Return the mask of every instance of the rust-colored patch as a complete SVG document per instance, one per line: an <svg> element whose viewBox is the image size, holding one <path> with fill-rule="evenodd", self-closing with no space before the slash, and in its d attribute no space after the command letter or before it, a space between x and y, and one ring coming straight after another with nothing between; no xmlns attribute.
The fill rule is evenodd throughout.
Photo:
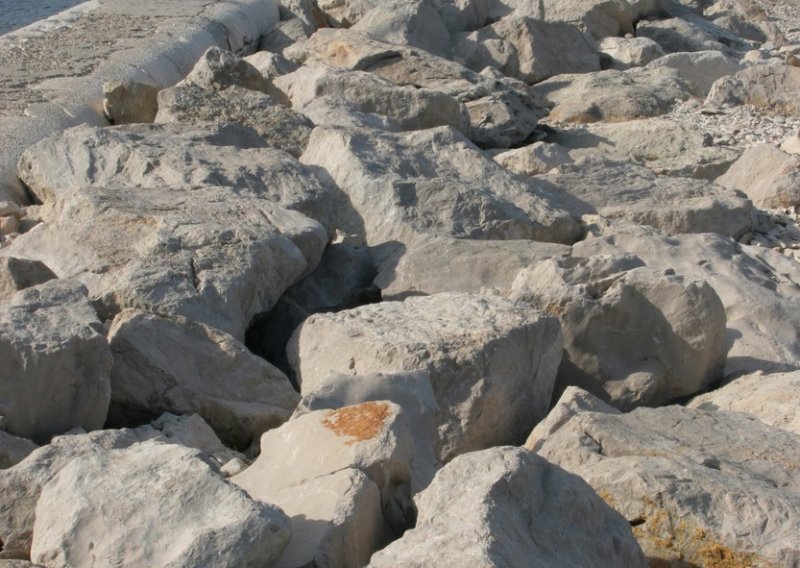
<svg viewBox="0 0 800 568"><path fill-rule="evenodd" d="M351 445L361 441L372 439L380 433L386 420L390 413L388 404L380 402L368 402L357 405L327 412L322 422L324 426L340 436L348 436L353 438L345 443Z"/></svg>

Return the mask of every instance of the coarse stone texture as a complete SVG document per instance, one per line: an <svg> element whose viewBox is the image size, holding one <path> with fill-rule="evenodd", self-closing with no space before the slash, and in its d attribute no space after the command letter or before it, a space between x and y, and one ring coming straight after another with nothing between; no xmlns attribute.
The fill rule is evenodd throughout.
<svg viewBox="0 0 800 568"><path fill-rule="evenodd" d="M127 566L144 568L150 566L190 567L215 563L248 567L271 565L279 558L290 536L289 521L277 507L251 500L245 492L225 481L211 463L199 452L174 445L146 442L127 449L96 452L66 465L45 485L37 504L31 555L32 561L56 568L120 562Z"/></svg>
<svg viewBox="0 0 800 568"><path fill-rule="evenodd" d="M415 509L410 497L410 483L413 446L408 422L400 407L388 401L371 401L332 410L318 410L299 415L277 429L267 433L261 438L261 454L254 464L231 479L255 499L278 505L292 518L292 537L280 566L300 566L310 562L334 566L360 566L383 544L392 532L398 535L415 519Z"/></svg>
<svg viewBox="0 0 800 568"><path fill-rule="evenodd" d="M31 441L26 439L11 435L4 431L0 431L0 469L4 469L12 467L24 459L32 452L37 449L37 445Z"/></svg>
<svg viewBox="0 0 800 568"><path fill-rule="evenodd" d="M103 112L110 122L117 125L144 122L153 122L159 108L157 97L160 87L151 84L129 81L111 81L103 85L104 98L103 103Z"/></svg>
<svg viewBox="0 0 800 568"><path fill-rule="evenodd" d="M181 414L198 413L227 445L244 450L265 431L284 423L294 410L299 397L284 374L265 361L249 352L243 344L228 334L207 326L180 318L169 319L141 311L125 310L115 318L108 335L114 362L111 377L111 405L109 411L109 423L114 426L135 425L157 417L165 411Z"/></svg>
<svg viewBox="0 0 800 568"><path fill-rule="evenodd" d="M718 410L738 412L752 416L770 426L791 432L800 436L800 405L797 400L800 395L800 372L778 373L771 374L760 372L739 377L717 390L695 397L687 404L688 407L706 410Z"/></svg>
<svg viewBox="0 0 800 568"><path fill-rule="evenodd" d="M547 173L551 170L560 166L574 161L570 154L569 149L556 143L541 142L541 141L519 148L500 152L492 156L494 160L509 170L520 175L529 176Z"/></svg>
<svg viewBox="0 0 800 568"><path fill-rule="evenodd" d="M741 156L726 172L715 180L719 185L744 192L757 207L767 208L791 207L800 204L800 156L789 154L771 144L761 144L749 148Z"/></svg>
<svg viewBox="0 0 800 568"><path fill-rule="evenodd" d="M800 118L800 67L788 65L782 62L767 62L752 65L733 75L721 78L713 84L706 100L716 104L746 104L754 106L770 114L786 115Z"/></svg>
<svg viewBox="0 0 800 568"><path fill-rule="evenodd" d="M155 430L154 434L160 441L179 445L200 450L213 459L219 467L233 460L243 460L244 456L238 452L225 446L205 420L197 414L179 416L171 413L164 413L148 425L137 428L136 433L143 437L145 436L149 427Z"/></svg>
<svg viewBox="0 0 800 568"><path fill-rule="evenodd" d="M702 391L722 378L727 349L724 307L713 289L706 282L688 279L657 269L643 267L642 261L634 257L597 256L583 259L574 257L544 261L520 272L513 284L511 299L527 302L559 318L564 336L564 353L557 379L556 394L571 385L580 386L618 408L625 410L638 406L655 406Z"/></svg>
<svg viewBox="0 0 800 568"><path fill-rule="evenodd" d="M553 184L552 192L572 215L599 214L612 219L618 219L655 227L669 234L710 232L739 237L751 228L752 203L742 194L704 180L674 177L660 177L647 168L624 162L612 162L601 158L585 157L572 164L563 166L555 173L537 177Z"/></svg>
<svg viewBox="0 0 800 568"><path fill-rule="evenodd" d="M431 566L476 568L481 567L572 565L590 567L621 566L643 568L647 563L626 521L599 498L583 480L520 448L498 447L459 456L440 470L433 482L418 498L419 515L416 527L375 555L369 564L371 568L402 566L407 567Z"/></svg>
<svg viewBox="0 0 800 568"><path fill-rule="evenodd" d="M552 193L540 190L539 186L513 175L486 156L460 134L446 127L410 133L394 134L375 131L367 132L341 128L319 127L313 131L308 148L301 159L303 163L324 168L348 197L353 210L339 224L344 230L371 245L392 241L408 244L422 236L433 235L486 239L526 239L572 243L578 235L578 225L560 206ZM339 149L334 155L329 148Z"/></svg>
<svg viewBox="0 0 800 568"><path fill-rule="evenodd" d="M643 119L612 123L597 122L577 127L557 130L548 140L568 149L572 160L587 156L601 156L612 160L632 162L647 167L657 174L713 180L724 173L739 156L739 152L735 149L713 144L713 136L708 130L666 117L654 117Z"/></svg>
<svg viewBox="0 0 800 568"><path fill-rule="evenodd" d="M41 262L11 257L0 257L0 301L9 297L16 292L48 281L57 278L55 274Z"/></svg>
<svg viewBox="0 0 800 568"><path fill-rule="evenodd" d="M800 436L764 424L740 413L708 411L670 406L655 409L639 408L627 414L579 410L543 439L538 454L584 479L634 526L634 533L651 564L675 565L678 561L701 567L728 566L791 566L800 561L800 462Z"/></svg>
<svg viewBox="0 0 800 568"><path fill-rule="evenodd" d="M668 53L710 51L708 50L727 51L728 47L721 41L721 36L713 33L707 28L697 27L694 23L678 17L659 20L646 20L638 22L636 28L637 37L644 37L654 40Z"/></svg>
<svg viewBox="0 0 800 568"><path fill-rule="evenodd" d="M206 90L193 85L183 85L161 90L158 94L158 113L153 120L158 123L189 122L239 123L251 127L261 135L269 146L283 150L295 157L299 157L305 149L313 124L307 117L283 105L277 103L269 95L233 85L224 90Z"/></svg>
<svg viewBox="0 0 800 568"><path fill-rule="evenodd" d="M2 303L0 311L0 416L5 417L5 430L11 434L41 443L53 436L79 426L89 430L102 427L107 415L110 393L111 355L102 325L86 296L86 289L77 282L68 280L53 280L16 293Z"/></svg>
<svg viewBox="0 0 800 568"><path fill-rule="evenodd" d="M690 95L689 87L676 70L669 68L655 68L645 67L618 71L612 69L584 74L558 75L534 86L533 92L546 98L554 105L547 119L557 121L583 123L602 121L608 122L629 120L666 114L676 102L688 99Z"/></svg>
<svg viewBox="0 0 800 568"><path fill-rule="evenodd" d="M443 462L463 452L499 444L521 442L535 422L544 416L550 398L562 347L561 333L556 320L528 307L497 297L447 293L424 297L411 297L402 302L383 302L333 314L317 314L306 320L294 334L287 348L290 362L297 372L302 392L313 391L332 372L351 374L421 371L428 373L441 411L438 429L438 455Z"/></svg>
<svg viewBox="0 0 800 568"><path fill-rule="evenodd" d="M620 37L610 36L602 39L598 45L599 52L610 60L603 67L620 70L625 70L629 68L643 66L664 55L663 49L654 41L645 37Z"/></svg>
<svg viewBox="0 0 800 568"><path fill-rule="evenodd" d="M696 52L690 52L672 53L659 58L648 65L649 68L667 67L677 70L680 76L689 86L693 95L703 98L707 95L714 82L723 77L737 73L746 66L736 58L726 55L718 51L700 51Z"/></svg>

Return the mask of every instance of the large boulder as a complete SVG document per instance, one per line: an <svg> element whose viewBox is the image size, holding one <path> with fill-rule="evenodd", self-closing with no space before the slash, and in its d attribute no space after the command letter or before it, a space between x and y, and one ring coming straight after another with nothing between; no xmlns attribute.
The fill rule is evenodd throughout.
<svg viewBox="0 0 800 568"><path fill-rule="evenodd" d="M500 152L493 155L493 159L506 168L515 173L526 176L530 176L547 173L560 166L574 161L567 148L557 143L551 143L539 141L523 147ZM562 134L560 130L557 134Z"/></svg>
<svg viewBox="0 0 800 568"><path fill-rule="evenodd" d="M525 301L559 318L564 336L564 353L557 379L557 394L569 385L580 386L618 408L627 410L640 405L655 406L702 391L722 378L727 349L724 307L713 289L705 282L687 279L656 269L643 267L641 261L634 257L597 257L582 259L574 257L545 261L520 272L513 284L511 299Z"/></svg>
<svg viewBox="0 0 800 568"><path fill-rule="evenodd" d="M11 435L4 431L0 430L0 469L10 468L23 460L31 453L39 447L30 440Z"/></svg>
<svg viewBox="0 0 800 568"><path fill-rule="evenodd" d="M376 131L366 132L340 128L318 127L312 134L308 149L302 157L303 163L323 167L347 195L355 214L341 221L342 228L372 245L394 240L407 244L427 235L488 239L526 239L572 243L577 236L578 228L574 220L559 207L552 194L510 173L487 157L456 131L445 127L412 133L394 134Z"/></svg>
<svg viewBox="0 0 800 568"><path fill-rule="evenodd" d="M723 173L739 157L739 152L727 147L710 144L711 133L696 126L690 126L666 117L653 117L644 119L611 123L597 122L574 128L560 129L548 139L568 149L573 160L586 156L600 156L612 160L633 162L647 167L657 174L685 177L692 177L713 180Z"/></svg>
<svg viewBox="0 0 800 568"><path fill-rule="evenodd" d="M57 278L55 274L41 262L11 257L0 257L0 301L9 297L19 291L48 281Z"/></svg>
<svg viewBox="0 0 800 568"><path fill-rule="evenodd" d="M761 144L749 148L741 156L726 172L714 181L725 187L744 192L757 207L766 208L792 207L800 204L800 156L789 154L771 144Z"/></svg>
<svg viewBox="0 0 800 568"><path fill-rule="evenodd" d="M600 63L596 48L587 40L575 26L562 22L547 22L530 18L509 16L492 25L459 37L454 47L455 59L474 71L479 71L488 66L495 67L506 75L532 84L559 74L600 71Z"/></svg>
<svg viewBox="0 0 800 568"><path fill-rule="evenodd" d="M383 302L333 314L313 315L296 331L287 348L290 361L297 373L302 392L313 391L332 372L354 374L420 371L428 373L441 411L438 436L438 455L444 462L460 453L504 443L519 443L536 421L543 417L550 398L562 347L560 330L556 320L526 306L496 297L461 294L438 294L433 296L408 298L403 302Z"/></svg>
<svg viewBox="0 0 800 568"><path fill-rule="evenodd" d="M562 167L554 173L537 177L553 184L552 190L572 215L598 214L615 219L623 219L636 223L655 227L669 234L707 232L714 232L735 237L742 235L751 228L752 203L739 192L732 191L704 180L674 177L660 177L647 168L633 164L586 157Z"/></svg>
<svg viewBox="0 0 800 568"><path fill-rule="evenodd" d="M689 99L690 88L675 69L643 67L620 71L611 69L592 73L556 76L534 86L533 91L549 100L554 105L549 114L550 120L584 123L603 121L623 121L666 114L677 102Z"/></svg>
<svg viewBox="0 0 800 568"><path fill-rule="evenodd" d="M734 74L743 69L745 65L735 58L714 50L704 51L672 53L659 58L649 64L649 68L668 67L676 70L684 81L690 86L692 93L696 96L703 98L707 95L714 82L722 77Z"/></svg>
<svg viewBox="0 0 800 568"><path fill-rule="evenodd" d="M289 418L299 399L286 376L264 360L250 353L243 344L228 334L205 325L180 318L172 319L136 310L124 310L114 320L109 333L109 340L114 361L111 377L111 405L109 411L109 422L111 426L137 425L157 417L165 411L180 414L198 413L228 445L246 450L264 431L278 426Z"/></svg>
<svg viewBox="0 0 800 568"><path fill-rule="evenodd" d="M450 33L441 14L436 8L434 2L427 0L391 0L378 3L361 17L352 29L381 41L418 48L443 57L449 57L451 50Z"/></svg>
<svg viewBox="0 0 800 568"><path fill-rule="evenodd" d="M633 525L634 534L652 565L675 565L681 563L707 568L723 565L744 566L792 566L800 561L800 436L768 426L752 418L738 413L706 411L670 406L655 409L639 408L627 414L614 414L596 410L575 412L551 433L540 440L538 455L583 478Z"/></svg>
<svg viewBox="0 0 800 568"><path fill-rule="evenodd" d="M111 355L102 325L86 295L86 289L77 282L68 280L53 280L16 293L0 304L0 416L5 417L5 429L11 434L41 442L75 427L81 427L90 430L102 427L107 415L110 393Z"/></svg>
<svg viewBox="0 0 800 568"><path fill-rule="evenodd" d="M658 20L644 20L637 23L636 30L637 36L651 39L659 44L667 53L696 52L713 50L722 52L728 50L727 46L720 41L721 36L713 33L707 28L698 27L691 22L679 17Z"/></svg>
<svg viewBox="0 0 800 568"><path fill-rule="evenodd" d="M132 567L170 566L183 567L216 564L252 567L273 564L280 556L290 537L289 523L285 515L276 507L253 500L243 491L227 482L208 460L199 452L174 445L149 442L126 449L94 452L65 466L45 485L37 504L31 555L33 561L54 568L119 563Z"/></svg>
<svg viewBox="0 0 800 568"><path fill-rule="evenodd" d="M419 515L416 527L372 557L369 567L374 568L402 566L410 568L431 566L475 568L517 566L571 566L594 567L623 566L633 568L644 568L646 561L626 521L614 511L579 478L520 448L498 447L457 457L438 472L433 482L418 498Z"/></svg>
<svg viewBox="0 0 800 568"><path fill-rule="evenodd" d="M653 40L643 37L622 37L611 36L603 38L599 43L598 47L601 57L605 57L603 68L608 68L620 70L643 66L664 55L662 48Z"/></svg>
<svg viewBox="0 0 800 568"><path fill-rule="evenodd" d="M725 307L728 333L728 353L725 376L760 370L782 370L800 367L800 294L795 261L773 251L741 245L729 237L711 233L667 236L642 227L625 227L618 225L573 246L573 254L582 257L625 252L638 256L649 266L662 269L671 269L687 278L704 280L714 289Z"/></svg>
<svg viewBox="0 0 800 568"><path fill-rule="evenodd" d="M733 75L722 77L712 85L707 98L708 101L717 104L748 104L770 114L800 117L800 67L788 65L782 62L766 62L751 65Z"/></svg>
<svg viewBox="0 0 800 568"><path fill-rule="evenodd" d="M414 519L415 511L410 496L410 481L413 450L408 422L399 406L387 401L371 401L332 410L318 410L299 415L279 428L265 434L261 440L261 454L254 464L231 479L255 499L280 506L292 519L292 538L279 566L297 566L309 564L355 567L362 565L393 531L399 536ZM372 497L375 487L378 494L377 501Z"/></svg>

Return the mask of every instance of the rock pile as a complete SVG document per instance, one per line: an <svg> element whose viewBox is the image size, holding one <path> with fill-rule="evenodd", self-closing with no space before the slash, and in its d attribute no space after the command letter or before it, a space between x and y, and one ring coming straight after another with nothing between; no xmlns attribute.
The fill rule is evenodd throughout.
<svg viewBox="0 0 800 568"><path fill-rule="evenodd" d="M343 567L691 566L701 568L800 565L800 129L800 27L786 7L763 0L720 0L715 3L632 0L263 0L265 11L281 17L250 54L210 47L181 81L111 81L103 87L105 124L85 124L56 132L22 151L16 174L25 191L0 204L0 566Z"/></svg>

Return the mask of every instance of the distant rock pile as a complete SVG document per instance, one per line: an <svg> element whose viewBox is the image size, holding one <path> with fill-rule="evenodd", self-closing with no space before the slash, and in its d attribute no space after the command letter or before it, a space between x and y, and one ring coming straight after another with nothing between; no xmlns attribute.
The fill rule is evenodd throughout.
<svg viewBox="0 0 800 568"><path fill-rule="evenodd" d="M757 0L563 0L280 0L280 21L251 55L209 48L185 78L174 86L124 80L104 85L107 126L84 125L58 132L24 150L17 170L29 200L0 202L0 566L300 567L797 567L800 560L800 26L784 8Z"/></svg>

